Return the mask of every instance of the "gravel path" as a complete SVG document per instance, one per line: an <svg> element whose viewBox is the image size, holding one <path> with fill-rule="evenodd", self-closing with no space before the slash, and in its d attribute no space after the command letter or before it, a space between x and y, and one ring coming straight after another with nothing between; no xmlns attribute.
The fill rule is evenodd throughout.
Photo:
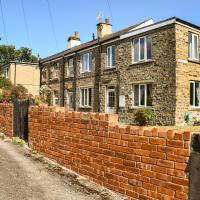
<svg viewBox="0 0 200 200"><path fill-rule="evenodd" d="M0 200L100 200L111 199L109 198L105 198L100 194L93 192L89 193L82 190L77 189L73 184L71 185L67 183L66 179L62 178L58 173L52 173L52 171L48 170L45 164L34 160L24 155L24 151L11 143L5 142L0 139Z"/></svg>

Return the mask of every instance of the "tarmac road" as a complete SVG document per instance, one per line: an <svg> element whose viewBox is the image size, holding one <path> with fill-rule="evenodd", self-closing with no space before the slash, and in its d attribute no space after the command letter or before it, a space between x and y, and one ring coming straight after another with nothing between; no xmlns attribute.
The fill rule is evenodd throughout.
<svg viewBox="0 0 200 200"><path fill-rule="evenodd" d="M55 174L50 171L46 169L43 163L37 162L24 155L20 148L10 143L0 140L0 200L99 200L103 199L100 195L96 194L87 194L83 192L77 191L73 186L66 184L58 174Z"/></svg>

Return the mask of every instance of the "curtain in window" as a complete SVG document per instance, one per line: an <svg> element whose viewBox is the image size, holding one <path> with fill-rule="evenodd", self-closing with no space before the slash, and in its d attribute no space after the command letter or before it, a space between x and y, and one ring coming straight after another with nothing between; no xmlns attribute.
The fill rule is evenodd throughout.
<svg viewBox="0 0 200 200"><path fill-rule="evenodd" d="M134 42L134 62L138 62L139 60L139 39L135 39Z"/></svg>

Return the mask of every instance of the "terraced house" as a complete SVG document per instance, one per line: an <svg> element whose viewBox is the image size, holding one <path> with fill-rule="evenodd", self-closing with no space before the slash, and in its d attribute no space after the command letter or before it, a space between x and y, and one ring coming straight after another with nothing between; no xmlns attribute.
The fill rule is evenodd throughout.
<svg viewBox="0 0 200 200"><path fill-rule="evenodd" d="M200 72L199 49L199 41L200 27L175 17L155 23L152 19L134 25L115 33L112 32L112 26L107 18L104 23L97 24L97 38L81 45L78 33L68 39L69 48L62 52L40 60L41 78L41 85L49 85L52 89L52 104L67 107L74 110L113 113L118 113L121 121L130 123L134 123L132 117L133 111L144 106L154 110L156 114L154 123L160 125L178 125L184 123L184 117L187 112L190 112L194 120L198 120L200 113Z"/></svg>

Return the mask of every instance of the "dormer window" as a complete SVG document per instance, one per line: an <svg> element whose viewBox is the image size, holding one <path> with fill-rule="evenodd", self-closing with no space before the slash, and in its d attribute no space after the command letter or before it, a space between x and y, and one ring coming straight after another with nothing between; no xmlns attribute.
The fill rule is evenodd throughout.
<svg viewBox="0 0 200 200"><path fill-rule="evenodd" d="M152 58L152 38L150 36L147 36L139 38L133 40L133 63L138 63L136 62L151 60Z"/></svg>
<svg viewBox="0 0 200 200"><path fill-rule="evenodd" d="M189 59L194 60L199 60L198 44L198 35L197 35L193 33L189 33Z"/></svg>

